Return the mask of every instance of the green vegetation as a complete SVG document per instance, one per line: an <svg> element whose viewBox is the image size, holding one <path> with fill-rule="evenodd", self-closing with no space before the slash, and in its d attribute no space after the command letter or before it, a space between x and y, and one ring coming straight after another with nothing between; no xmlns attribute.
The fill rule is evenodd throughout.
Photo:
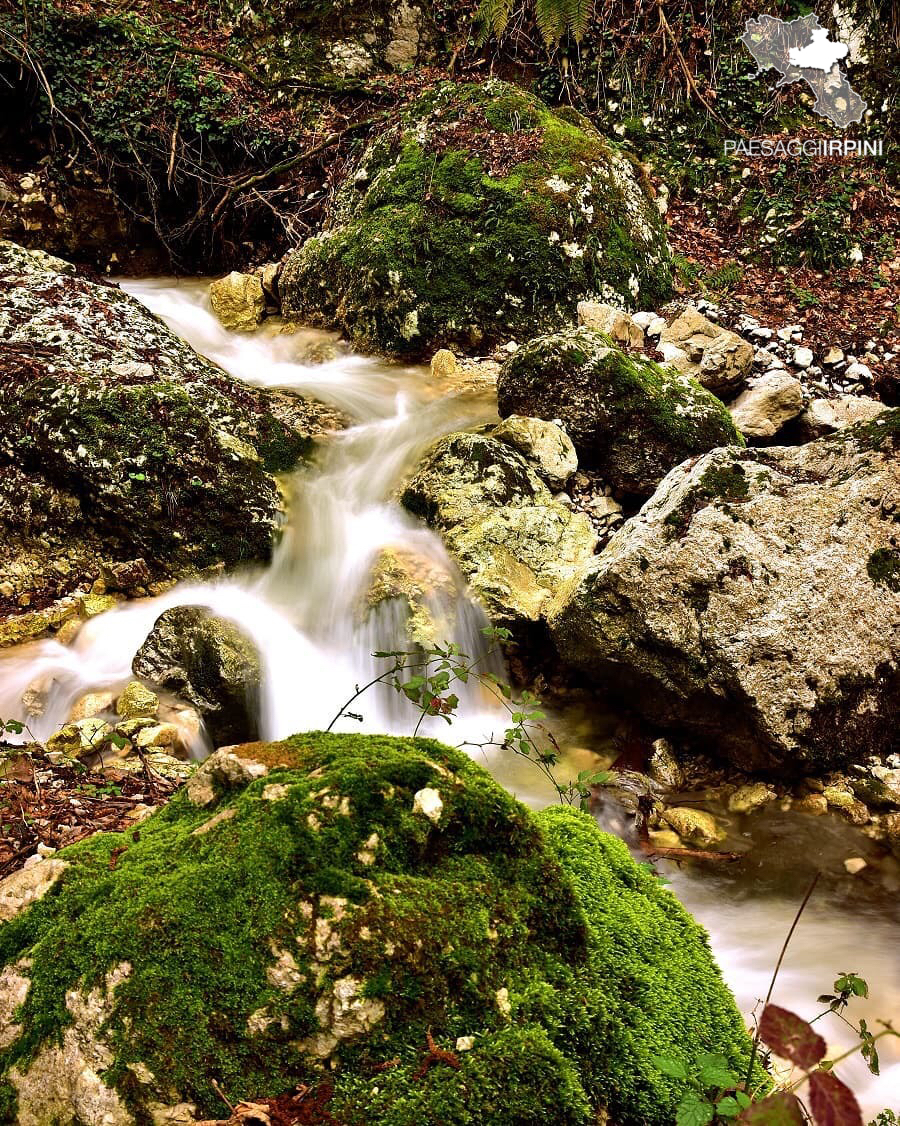
<svg viewBox="0 0 900 1126"><path fill-rule="evenodd" d="M650 872L632 862L623 844L601 833L590 817L566 806L532 816L465 755L429 740L310 734L243 752L269 768L269 774L236 791L217 780L219 799L199 809L184 791L134 833L98 835L61 853L70 866L53 892L0 929L0 963L7 965L28 956L31 987L20 1014L22 1033L0 1056L3 1074L23 1091L19 1078L73 1021L66 991L100 989L124 962L131 967L109 997L101 1032L112 1058L104 1077L143 1123L151 1100L191 1099L208 1115L226 1112L213 1081L233 1100L321 1083L320 1052L332 1062L330 1111L340 1122L404 1126L507 1126L550 1121L587 1125L604 1106L625 1126L668 1126L685 1084L657 1073L652 1053L721 1051L734 1067L746 1066L750 1045L700 929ZM422 790L437 792L442 806L429 817L413 804ZM351 989L341 1026L331 1002L335 987ZM8 1083L0 1105L13 1123L14 1103Z"/></svg>

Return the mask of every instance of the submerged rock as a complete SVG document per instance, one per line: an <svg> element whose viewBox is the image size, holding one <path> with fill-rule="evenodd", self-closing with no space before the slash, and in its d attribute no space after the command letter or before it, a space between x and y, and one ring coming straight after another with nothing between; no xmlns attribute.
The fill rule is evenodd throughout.
<svg viewBox="0 0 900 1126"><path fill-rule="evenodd" d="M275 473L291 467L311 449L315 408L302 423L279 421L275 399L236 380L190 349L137 301L112 285L91 281L50 257L0 242L0 334L4 339L0 381L0 518L7 533L0 548L0 617L15 615L20 628L0 628L0 645L39 633L79 610L56 613L63 599L78 592L85 612L104 607L105 589L96 586L101 573L134 594L154 580L215 565L267 558L282 513Z"/></svg>
<svg viewBox="0 0 900 1126"><path fill-rule="evenodd" d="M177 695L195 707L204 721L214 746L221 747L258 738L260 679L260 658L255 646L233 623L213 615L203 607L181 606L169 609L161 615L134 658L133 669L135 675Z"/></svg>
<svg viewBox="0 0 900 1126"><path fill-rule="evenodd" d="M671 271L663 224L636 163L573 111L552 112L540 99L494 78L481 85L444 83L412 104L401 124L384 132L364 153L338 193L331 225L288 257L279 283L284 313L341 328L359 347L403 355L425 355L437 344L504 343L573 320L578 299L595 295L623 304L657 305L671 290Z"/></svg>
<svg viewBox="0 0 900 1126"><path fill-rule="evenodd" d="M584 467L597 470L616 488L633 495L648 496L671 468L689 456L701 454L715 447L743 443L722 403L693 379L610 346L609 339L584 327L533 339L503 363L498 381L498 402L501 416L521 414L562 421Z"/></svg>
<svg viewBox="0 0 900 1126"><path fill-rule="evenodd" d="M651 721L690 732L741 767L812 773L864 754L887 754L897 750L895 716L900 705L900 562L896 516L900 503L899 412L893 411L869 423L801 447L760 450L722 449L673 469L644 508L613 537L604 551L559 595L549 614L552 634L562 658L628 699Z"/></svg>
<svg viewBox="0 0 900 1126"><path fill-rule="evenodd" d="M750 1043L701 932L673 896L586 815L562 806L532 815L464 754L428 740L309 734L278 744L239 747L234 770L217 754L163 810L143 822L139 833L97 835L36 866L27 891L0 892L18 913L4 928L0 980L0 1060L6 1117L24 1125L188 1121L228 1115L220 1089L234 1101L289 1092L305 1083L334 1121L387 1126L513 1126L536 1121L585 1126L608 1114L623 1126L668 1126L687 1087L654 1066L656 1054L692 1059L705 1050L721 1053L737 1072L746 1068ZM458 1054L427 1066L429 1043ZM197 782L208 771L212 797Z"/></svg>
<svg viewBox="0 0 900 1126"><path fill-rule="evenodd" d="M523 454L494 435L461 432L442 439L431 451L401 494L404 506L439 531L474 592L496 624L511 625L539 620L549 599L593 553L597 538L587 518L553 499L552 493Z"/></svg>

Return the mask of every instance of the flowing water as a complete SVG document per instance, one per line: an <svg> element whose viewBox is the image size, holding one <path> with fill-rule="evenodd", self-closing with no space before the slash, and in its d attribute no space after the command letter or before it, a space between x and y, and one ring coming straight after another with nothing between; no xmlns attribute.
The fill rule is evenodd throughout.
<svg viewBox="0 0 900 1126"><path fill-rule="evenodd" d="M487 622L482 611L466 597L465 585L438 537L407 515L391 496L424 449L442 435L496 418L490 395L437 388L425 369L400 367L342 352L324 363L305 363L303 356L324 334L281 335L267 329L246 337L225 331L207 309L203 284L154 281L129 282L124 286L198 350L247 383L309 394L339 408L354 420L350 428L328 439L315 466L299 473L291 483L290 518L269 566L206 584L182 584L162 597L130 603L87 622L71 646L43 640L0 656L0 715L21 715L23 692L37 685L44 698L44 713L29 724L36 738L44 738L65 722L75 701L86 692L121 688L130 678L131 659L162 611L173 605L202 605L236 622L256 643L263 661L261 735L268 739L325 727L340 714L355 685L365 685L386 668L374 651L410 648L404 617L390 601L367 613L364 600L373 565L387 549L444 578L427 609L445 627L441 640L455 640L471 658L500 671L481 631ZM749 1014L766 991L773 966L811 869L825 868L826 879L798 926L773 999L810 1017L819 1011L814 998L829 990L838 971L857 971L873 985L871 998L853 1008L870 1022L900 1015L900 960L897 953L900 879L894 874L844 877L843 858L865 853L866 839L841 822L775 813L733 820L734 844L747 856L728 868L697 864L666 872L674 891L710 931L713 948L744 1013ZM460 686L460 712L451 729L438 719L426 722L427 733L454 742L487 742L504 728L504 711L475 687ZM412 712L392 688L381 685L359 697L334 729L409 734ZM900 1107L900 1050L884 1043L882 1076L873 1080L858 1060L841 1066L840 1074L852 1082L870 1114L885 1106ZM532 806L554 798L533 765L492 750L482 760L498 779ZM602 720L585 723L582 716L554 716L558 732L601 754L609 749ZM831 1016L819 1023L833 1053L853 1042L848 1030ZM207 751L201 734L193 747L198 756ZM622 823L607 810L600 822Z"/></svg>

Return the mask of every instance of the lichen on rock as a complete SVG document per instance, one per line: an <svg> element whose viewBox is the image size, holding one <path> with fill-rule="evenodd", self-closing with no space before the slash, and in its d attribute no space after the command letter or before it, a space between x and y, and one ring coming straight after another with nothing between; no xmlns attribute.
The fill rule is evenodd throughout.
<svg viewBox="0 0 900 1126"><path fill-rule="evenodd" d="M529 459L506 441L498 433L453 433L436 444L408 482L401 497L405 507L440 531L448 548L494 623L506 626L538 621L551 596L592 556L597 538L586 517L557 502ZM555 462L551 473L559 472Z"/></svg>
<svg viewBox="0 0 900 1126"><path fill-rule="evenodd" d="M125 1126L187 1113L186 1121L228 1113L219 1090L235 1100L328 1084L328 1110L339 1122L364 1120L377 1126L517 1126L544 1121L585 1126L606 1109L624 1126L668 1126L684 1086L657 1071L651 1055L719 1050L739 1069L746 1065L749 1043L701 932L671 895L582 813L558 809L534 817L462 753L428 740L312 734L236 749L246 771L228 776L210 804L196 805L186 791L141 826L140 834L100 834L63 851L67 866L53 891L0 928L1 1121L34 1123L73 1126L97 1107ZM464 1042L453 1066L422 1067L430 1039L443 1048Z"/></svg>
<svg viewBox="0 0 900 1126"><path fill-rule="evenodd" d="M574 318L578 299L595 294L650 306L665 299L671 287L671 272L663 225L638 167L579 114L555 113L535 96L493 78L481 85L445 83L426 93L409 108L400 124L387 129L366 149L340 189L330 225L289 256L279 283L286 313L341 328L360 348L412 356L427 354L437 344L471 345L532 335L536 327L555 328Z"/></svg>
<svg viewBox="0 0 900 1126"><path fill-rule="evenodd" d="M630 701L652 721L687 732L742 768L808 773L832 768L860 754L889 754L897 748L894 718L900 702L900 660L896 637L900 595L895 566L900 475L898 410L803 446L748 450L730 446L674 468L644 507L560 595L549 612L551 632L561 657L608 688L627 684Z"/></svg>

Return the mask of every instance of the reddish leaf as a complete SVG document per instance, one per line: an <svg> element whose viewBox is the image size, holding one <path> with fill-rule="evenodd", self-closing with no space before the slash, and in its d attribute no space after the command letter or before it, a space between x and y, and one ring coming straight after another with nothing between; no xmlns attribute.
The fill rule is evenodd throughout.
<svg viewBox="0 0 900 1126"><path fill-rule="evenodd" d="M817 1126L864 1126L860 1109L854 1093L830 1071L815 1071L810 1078L810 1107Z"/></svg>
<svg viewBox="0 0 900 1126"><path fill-rule="evenodd" d="M805 1121L801 1106L796 1096L786 1090L772 1094L764 1100L753 1104L738 1119L739 1123L755 1126L804 1126Z"/></svg>
<svg viewBox="0 0 900 1126"><path fill-rule="evenodd" d="M826 1044L823 1038L816 1033L808 1022L790 1011L769 1003L763 1011L759 1025L759 1036L777 1055L790 1060L806 1070L811 1069L825 1056Z"/></svg>

